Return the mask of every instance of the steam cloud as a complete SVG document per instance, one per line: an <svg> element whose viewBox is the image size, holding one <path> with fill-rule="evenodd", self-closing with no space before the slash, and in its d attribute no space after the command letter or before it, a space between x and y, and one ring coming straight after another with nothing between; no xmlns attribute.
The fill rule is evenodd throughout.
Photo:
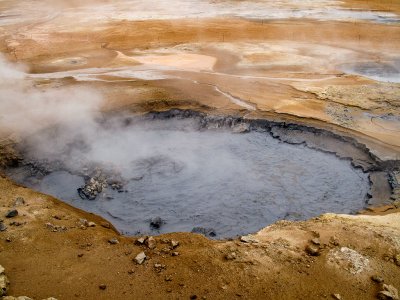
<svg viewBox="0 0 400 300"><path fill-rule="evenodd" d="M74 126L82 122L88 123L93 121L95 114L99 109L103 100L100 94L93 90L89 89L78 88L56 87L43 89L36 83L30 80L27 73L25 72L26 68L22 65L10 63L4 57L0 56L0 127L4 134L15 134L22 139L35 133L51 125L58 124L69 127Z"/></svg>

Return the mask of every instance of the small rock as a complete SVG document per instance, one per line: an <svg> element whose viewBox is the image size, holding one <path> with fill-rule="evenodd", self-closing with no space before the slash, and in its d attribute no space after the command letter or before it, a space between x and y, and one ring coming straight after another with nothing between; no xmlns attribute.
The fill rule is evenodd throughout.
<svg viewBox="0 0 400 300"><path fill-rule="evenodd" d="M226 254L225 257L226 260L235 260L237 258L237 254L234 252L233 252Z"/></svg>
<svg viewBox="0 0 400 300"><path fill-rule="evenodd" d="M377 283L383 283L384 281L385 280L381 277L376 275L372 276L371 275L371 280Z"/></svg>
<svg viewBox="0 0 400 300"><path fill-rule="evenodd" d="M171 275L166 275L164 279L166 282L169 282L173 280Z"/></svg>
<svg viewBox="0 0 400 300"><path fill-rule="evenodd" d="M113 239L109 239L108 242L113 245L120 243L119 242L117 238L111 238Z"/></svg>
<svg viewBox="0 0 400 300"><path fill-rule="evenodd" d="M111 227L110 223L106 222L101 222L101 224L100 225L105 228L110 229Z"/></svg>
<svg viewBox="0 0 400 300"><path fill-rule="evenodd" d="M139 238L134 242L138 245L143 245L145 243L146 239L146 237L142 237L140 238Z"/></svg>
<svg viewBox="0 0 400 300"><path fill-rule="evenodd" d="M250 125L246 123L242 123L240 124L239 124L232 128L232 132L235 133L246 133L250 131Z"/></svg>
<svg viewBox="0 0 400 300"><path fill-rule="evenodd" d="M2 222L0 222L0 232L2 232L6 230L7 228L7 226Z"/></svg>
<svg viewBox="0 0 400 300"><path fill-rule="evenodd" d="M76 256L81 257L83 257L84 254L82 253L80 253Z"/></svg>
<svg viewBox="0 0 400 300"><path fill-rule="evenodd" d="M179 245L179 241L171 240L170 244L173 249L177 248Z"/></svg>
<svg viewBox="0 0 400 300"><path fill-rule="evenodd" d="M248 236L242 236L240 239L241 242L248 243L259 243L259 240L255 238L251 235L246 235Z"/></svg>
<svg viewBox="0 0 400 300"><path fill-rule="evenodd" d="M396 254L394 257L394 261L397 266L400 266L400 254Z"/></svg>
<svg viewBox="0 0 400 300"><path fill-rule="evenodd" d="M88 227L95 227L96 225L96 223L94 222L88 222Z"/></svg>
<svg viewBox="0 0 400 300"><path fill-rule="evenodd" d="M12 242L12 238L11 237L7 237L6 240L6 242Z"/></svg>
<svg viewBox="0 0 400 300"><path fill-rule="evenodd" d="M320 255L320 251L319 247L317 247L313 245L307 245L305 249L306 253L312 256L318 256Z"/></svg>
<svg viewBox="0 0 400 300"><path fill-rule="evenodd" d="M311 240L311 243L315 244L313 245L318 245L319 246L321 244L319 239L317 238L315 238Z"/></svg>
<svg viewBox="0 0 400 300"><path fill-rule="evenodd" d="M192 300L194 300L198 298L197 295L191 295L190 298Z"/></svg>
<svg viewBox="0 0 400 300"><path fill-rule="evenodd" d="M399 300L398 291L396 288L391 285L382 284L382 288L383 290L378 293L378 299L385 300Z"/></svg>
<svg viewBox="0 0 400 300"><path fill-rule="evenodd" d="M8 211L6 215L4 216L7 218L12 218L17 216L18 215L18 211L15 209Z"/></svg>
<svg viewBox="0 0 400 300"><path fill-rule="evenodd" d="M21 206L25 204L25 202L24 198L20 197L17 197L14 202L13 205L14 206L16 207Z"/></svg>
<svg viewBox="0 0 400 300"><path fill-rule="evenodd" d="M135 259L136 263L140 265L143 264L143 263L147 258L146 254L144 252L140 252L135 258L134 261Z"/></svg>
<svg viewBox="0 0 400 300"><path fill-rule="evenodd" d="M341 300L342 298L340 294L332 294L332 298L337 300Z"/></svg>
<svg viewBox="0 0 400 300"><path fill-rule="evenodd" d="M155 239L154 238L150 236L150 237L146 239L145 243L148 248L150 249L154 249L156 248L156 244L157 244Z"/></svg>
<svg viewBox="0 0 400 300"><path fill-rule="evenodd" d="M179 256L179 252L173 252L172 251L171 256Z"/></svg>
<svg viewBox="0 0 400 300"><path fill-rule="evenodd" d="M154 229L158 229L162 227L161 226L165 223L164 222L160 217L156 217L156 218L151 219L150 223L150 227Z"/></svg>
<svg viewBox="0 0 400 300"><path fill-rule="evenodd" d="M8 295L7 294L9 286L9 282L8 278L5 274L1 274L0 277L0 297Z"/></svg>
<svg viewBox="0 0 400 300"><path fill-rule="evenodd" d="M5 270L5 268L4 267L0 265L0 275L3 274L4 274Z"/></svg>
<svg viewBox="0 0 400 300"><path fill-rule="evenodd" d="M104 290L108 287L104 284L100 284L102 285L99 285L99 289L102 290Z"/></svg>

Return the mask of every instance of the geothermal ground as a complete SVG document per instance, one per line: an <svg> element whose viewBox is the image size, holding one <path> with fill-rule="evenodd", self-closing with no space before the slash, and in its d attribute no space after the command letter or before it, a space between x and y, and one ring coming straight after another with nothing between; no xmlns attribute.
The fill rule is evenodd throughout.
<svg viewBox="0 0 400 300"><path fill-rule="evenodd" d="M169 1L103 0L78 1L72 0L0 0L0 266L0 296L67 299L399 299L400 271L400 2L393 0L238 1L178 0Z"/></svg>

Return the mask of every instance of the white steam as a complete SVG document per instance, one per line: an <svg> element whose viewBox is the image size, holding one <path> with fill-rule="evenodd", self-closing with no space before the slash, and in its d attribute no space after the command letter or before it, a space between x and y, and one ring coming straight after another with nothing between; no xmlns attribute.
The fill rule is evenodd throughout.
<svg viewBox="0 0 400 300"><path fill-rule="evenodd" d="M61 87L53 87L42 89L27 79L24 66L11 63L7 61L4 57L0 56L0 127L3 133L13 133L22 138L30 135L46 127L57 124L61 124L68 126L82 122L87 122L93 119L95 112L99 110L102 100L102 96L92 89Z"/></svg>

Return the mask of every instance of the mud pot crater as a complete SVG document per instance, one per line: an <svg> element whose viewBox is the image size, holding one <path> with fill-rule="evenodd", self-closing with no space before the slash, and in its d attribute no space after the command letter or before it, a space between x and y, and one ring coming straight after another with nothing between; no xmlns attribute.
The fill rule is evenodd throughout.
<svg viewBox="0 0 400 300"><path fill-rule="evenodd" d="M328 212L343 213L354 213L364 208L371 199L371 174L381 174L387 182L383 168L365 147L353 141L322 130L261 120L248 121L241 118L212 116L190 111L171 110L167 112L148 114L144 116L119 115L102 117L72 128L52 127L26 139L18 145L21 158L17 166L6 169L7 175L18 183L54 196L76 207L102 216L111 221L120 232L127 235L154 234L173 232L198 232L210 237L227 238L254 232L280 219L303 220Z"/></svg>

